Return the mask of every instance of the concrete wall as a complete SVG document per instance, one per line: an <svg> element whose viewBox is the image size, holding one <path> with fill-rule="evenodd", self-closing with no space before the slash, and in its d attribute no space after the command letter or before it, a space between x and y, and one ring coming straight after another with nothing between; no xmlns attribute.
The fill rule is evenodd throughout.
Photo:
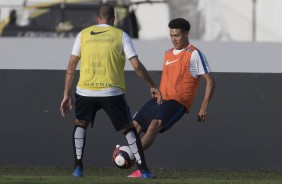
<svg viewBox="0 0 282 184"><path fill-rule="evenodd" d="M204 52L207 57L213 71L214 72L223 72L228 73L233 72L238 73L282 73L282 63L279 59L282 45L281 43L263 43L241 42L204 42L192 40L190 42ZM28 69L57 70L65 70L67 65L70 53L75 39L59 38L2 38L0 40L0 53L1 57L0 64L0 69ZM159 39L155 40L133 40L134 44L140 59L149 71L161 71L162 69L163 55L166 50L172 47L170 40L166 39ZM125 68L127 70L133 70L129 62L127 62Z"/></svg>
<svg viewBox="0 0 282 184"><path fill-rule="evenodd" d="M281 100L282 88L280 84L282 79L281 67L277 58L280 52L276 52L281 45L266 43L261 45L242 43L210 43L192 42L205 52L214 70L214 76L217 82L217 87L212 101L208 110L208 123L197 123L196 118L197 112L203 96L204 82L200 81L200 89L190 113L186 115L167 133L159 135L154 145L146 152L147 162L150 167L196 169L282 170L282 136L281 131L282 127ZM12 165L21 166L72 166L73 160L71 138L73 127L73 115L65 119L60 117L59 106L62 99L64 80L64 70L66 66L73 40L0 39L0 80L1 86L0 95L1 99L0 114L0 143L1 147L0 158L0 166ZM94 128L87 131L87 141L85 153L85 165L112 167L111 154L116 144L125 144L125 139L123 135L115 132L109 119L101 110L97 115ZM140 42L135 41L136 48L146 66L151 69L150 74L157 83L160 81L161 71L157 69L161 64L162 56L156 56L171 45L165 41ZM126 70L127 98L132 114L150 97L149 90L145 83L135 75L134 71ZM157 67L147 61L158 63ZM262 66L267 66L264 71ZM228 71L223 72L223 67ZM236 65L235 60L240 66ZM270 65L266 64L267 60Z"/></svg>

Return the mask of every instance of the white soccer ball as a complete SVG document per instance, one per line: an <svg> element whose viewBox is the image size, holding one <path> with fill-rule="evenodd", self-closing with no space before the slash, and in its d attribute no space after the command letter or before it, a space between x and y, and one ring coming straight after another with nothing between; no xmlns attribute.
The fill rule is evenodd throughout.
<svg viewBox="0 0 282 184"><path fill-rule="evenodd" d="M119 168L123 169L127 169L131 168L134 164L135 163L135 159L134 155L129 147L130 146L123 146L117 145L113 153L112 158L113 161L115 165Z"/></svg>

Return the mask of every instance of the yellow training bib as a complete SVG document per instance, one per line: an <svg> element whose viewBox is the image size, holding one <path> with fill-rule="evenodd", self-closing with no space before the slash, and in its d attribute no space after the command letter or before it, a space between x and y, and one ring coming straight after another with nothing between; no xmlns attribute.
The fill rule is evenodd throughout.
<svg viewBox="0 0 282 184"><path fill-rule="evenodd" d="M122 30L111 26L105 27L92 26L85 29L81 31L81 55L80 76L78 86L83 89L94 90L98 90L105 89L111 87L116 87L121 89L125 94L125 82L124 75L125 57L122 53Z"/></svg>

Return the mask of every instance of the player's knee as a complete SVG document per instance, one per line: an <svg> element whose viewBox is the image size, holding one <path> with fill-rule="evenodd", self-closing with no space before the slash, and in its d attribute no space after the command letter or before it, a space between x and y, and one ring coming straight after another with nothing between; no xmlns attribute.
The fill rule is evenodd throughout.
<svg viewBox="0 0 282 184"><path fill-rule="evenodd" d="M82 120L75 119L74 125L75 124L77 126L84 127L82 128L87 128L89 123L89 122Z"/></svg>
<svg viewBox="0 0 282 184"><path fill-rule="evenodd" d="M142 128L139 124L138 122L134 121L133 120L133 124L138 134L141 133L142 129Z"/></svg>
<svg viewBox="0 0 282 184"><path fill-rule="evenodd" d="M133 124L134 123L130 123L127 127L123 128L120 132L123 132L121 133L126 134L134 129L136 130L136 129Z"/></svg>
<svg viewBox="0 0 282 184"><path fill-rule="evenodd" d="M147 130L148 133L152 133L156 134L157 133L161 130L162 126L162 121L160 120L152 120L152 123L151 121L150 125Z"/></svg>

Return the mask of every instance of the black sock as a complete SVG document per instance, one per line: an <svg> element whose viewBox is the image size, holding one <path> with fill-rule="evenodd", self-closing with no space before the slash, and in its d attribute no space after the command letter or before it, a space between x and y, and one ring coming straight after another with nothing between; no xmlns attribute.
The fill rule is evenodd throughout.
<svg viewBox="0 0 282 184"><path fill-rule="evenodd" d="M86 129L82 127L76 126L74 127L73 136L73 145L74 153L75 163L75 167L77 166L81 166L83 168L82 160L83 156L84 147L85 145Z"/></svg>
<svg viewBox="0 0 282 184"><path fill-rule="evenodd" d="M137 166L140 171L145 170L149 170L146 164L145 159L144 153L143 150L141 141L139 136L135 128L131 128L131 129L124 133L128 142L129 146L131 150L134 154L135 158L136 158Z"/></svg>

